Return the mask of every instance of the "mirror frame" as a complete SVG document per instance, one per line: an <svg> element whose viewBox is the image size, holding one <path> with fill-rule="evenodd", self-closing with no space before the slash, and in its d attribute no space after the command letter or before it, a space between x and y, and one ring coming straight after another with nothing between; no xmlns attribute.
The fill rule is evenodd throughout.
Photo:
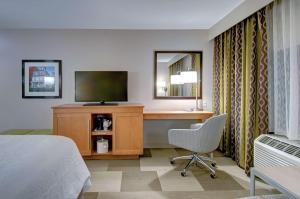
<svg viewBox="0 0 300 199"><path fill-rule="evenodd" d="M196 97L197 96L193 97L177 96L157 96L157 57L158 53L195 53L200 54L200 60L201 58L200 67L200 80L202 81L199 81L198 86L200 88L200 92L198 94L198 99L202 99L202 84L203 78L202 73L203 69L203 52L201 51L190 51L176 50L168 51L160 50L158 51L154 51L154 99L182 99L180 100L187 99L195 99Z"/></svg>

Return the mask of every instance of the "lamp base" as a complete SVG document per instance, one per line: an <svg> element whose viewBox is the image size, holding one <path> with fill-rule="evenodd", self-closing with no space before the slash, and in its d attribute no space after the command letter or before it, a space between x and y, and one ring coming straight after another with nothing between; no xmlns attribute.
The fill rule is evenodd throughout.
<svg viewBox="0 0 300 199"><path fill-rule="evenodd" d="M203 111L203 109L197 108L188 108L190 109L186 109L184 110L190 112Z"/></svg>
<svg viewBox="0 0 300 199"><path fill-rule="evenodd" d="M199 108L191 108L191 111L203 111L203 109Z"/></svg>

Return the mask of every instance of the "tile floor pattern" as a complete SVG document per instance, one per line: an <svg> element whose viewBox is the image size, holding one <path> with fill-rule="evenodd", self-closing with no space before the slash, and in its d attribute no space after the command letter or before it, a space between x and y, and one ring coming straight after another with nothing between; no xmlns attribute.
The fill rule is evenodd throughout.
<svg viewBox="0 0 300 199"><path fill-rule="evenodd" d="M191 152L181 149L145 149L144 155L138 160L87 160L86 163L91 173L92 186L88 192L83 194L80 199L147 199L224 199L244 197L249 195L249 178L245 175L244 171L237 166L236 163L229 158L224 157L221 153L215 151L214 156L218 166L217 175L216 179L211 179L207 170L200 166L193 166L186 177L180 177L180 171L185 165L186 161L178 161L175 165L171 165L169 161L169 157L191 154ZM262 183L258 182L256 185L258 189L257 194L271 194L277 192L270 187Z"/></svg>

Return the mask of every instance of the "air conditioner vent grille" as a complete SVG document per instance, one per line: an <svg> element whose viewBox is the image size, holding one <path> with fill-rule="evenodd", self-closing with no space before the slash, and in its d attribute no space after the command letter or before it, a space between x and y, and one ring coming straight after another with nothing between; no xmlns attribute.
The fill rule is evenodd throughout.
<svg viewBox="0 0 300 199"><path fill-rule="evenodd" d="M261 137L260 141L259 139L260 142L265 144L271 140L272 138L265 136L263 137Z"/></svg>
<svg viewBox="0 0 300 199"><path fill-rule="evenodd" d="M271 147L279 150L289 154L297 157L300 158L300 148L296 146L283 142L273 138L267 136L263 136L259 141L260 142L267 145Z"/></svg>
<svg viewBox="0 0 300 199"><path fill-rule="evenodd" d="M268 145L275 148L275 147L278 143L278 141L273 139L271 140L266 144Z"/></svg>
<svg viewBox="0 0 300 199"><path fill-rule="evenodd" d="M298 150L295 154L296 157L300 158L300 150Z"/></svg>
<svg viewBox="0 0 300 199"><path fill-rule="evenodd" d="M277 149L283 151L283 149L284 149L289 146L287 143L280 142L274 147Z"/></svg>
<svg viewBox="0 0 300 199"><path fill-rule="evenodd" d="M291 145L287 147L284 151L285 152L292 155L293 154L298 151L300 150L299 147L298 147Z"/></svg>

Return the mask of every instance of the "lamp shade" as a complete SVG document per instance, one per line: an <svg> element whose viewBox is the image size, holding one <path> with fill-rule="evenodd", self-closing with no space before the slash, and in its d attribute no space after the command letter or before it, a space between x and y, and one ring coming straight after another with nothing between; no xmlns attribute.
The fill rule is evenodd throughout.
<svg viewBox="0 0 300 199"><path fill-rule="evenodd" d="M171 75L171 84L183 84L182 77L181 75Z"/></svg>
<svg viewBox="0 0 300 199"><path fill-rule="evenodd" d="M184 71L186 72L181 72L181 78L183 83L197 83L197 72L195 71Z"/></svg>
<svg viewBox="0 0 300 199"><path fill-rule="evenodd" d="M166 81L158 81L157 84L158 87L166 87Z"/></svg>

